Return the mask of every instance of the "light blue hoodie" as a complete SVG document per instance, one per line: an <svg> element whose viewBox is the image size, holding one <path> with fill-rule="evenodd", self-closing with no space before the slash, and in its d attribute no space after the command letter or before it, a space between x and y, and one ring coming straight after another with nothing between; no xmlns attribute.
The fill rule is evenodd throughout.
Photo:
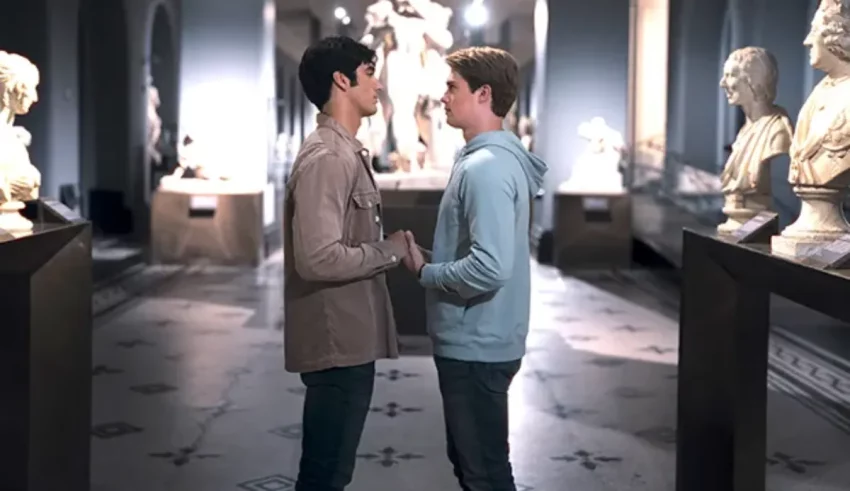
<svg viewBox="0 0 850 491"><path fill-rule="evenodd" d="M547 166L541 159L525 150L518 138L509 131L492 131L476 136L461 150L442 198L435 231L431 262L422 268L420 284L426 288L427 325L437 356L466 361L499 362L517 360L524 356L530 310L530 267L529 234L530 206L532 198L540 189Z"/></svg>

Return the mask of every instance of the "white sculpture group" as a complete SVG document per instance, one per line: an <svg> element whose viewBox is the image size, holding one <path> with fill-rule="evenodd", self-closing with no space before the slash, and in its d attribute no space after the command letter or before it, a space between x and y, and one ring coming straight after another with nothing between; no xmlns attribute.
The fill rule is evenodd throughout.
<svg viewBox="0 0 850 491"><path fill-rule="evenodd" d="M737 136L722 176L722 187L725 198L724 212L729 219L718 227L720 233L734 231L745 221L762 211L771 209L770 162L778 155L788 153L791 159L788 180L802 204L798 219L772 239L772 250L777 253L792 256L804 255L816 247L850 233L850 227L844 215L842 206L850 184L850 40L850 0L822 0L811 23L810 31L804 41L810 52L810 65L825 73L825 77L813 90L800 112L795 129L784 110L774 104L778 76L775 58L762 48L747 47L732 53L725 65L721 85L726 91L730 104L741 106L747 120Z"/></svg>
<svg viewBox="0 0 850 491"><path fill-rule="evenodd" d="M376 73L386 89L379 103L379 112L362 124L358 136L372 155L381 155L388 135L388 127L391 123L395 150L390 158L399 172L406 173L427 169L450 168L456 151L464 144L460 132L447 126L440 102L450 67L444 62L446 53L453 43L453 37L448 28L453 10L431 0L379 0L367 8L366 16L367 26L362 42L377 51Z"/></svg>
<svg viewBox="0 0 850 491"><path fill-rule="evenodd" d="M578 158L572 170L570 178L559 186L558 192L576 192L597 194L617 194L626 192L623 185L620 167L624 159L626 146L621 134L608 126L604 119L600 117L596 117L579 125L578 134L588 142L587 146L582 154Z"/></svg>

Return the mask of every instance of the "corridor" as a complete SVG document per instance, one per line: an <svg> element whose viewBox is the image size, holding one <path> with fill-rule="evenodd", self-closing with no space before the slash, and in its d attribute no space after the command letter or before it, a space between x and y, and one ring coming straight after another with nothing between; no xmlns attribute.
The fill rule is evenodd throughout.
<svg viewBox="0 0 850 491"><path fill-rule="evenodd" d="M214 267L150 268L126 281L137 286L115 286L101 296L139 295L97 316L94 346L92 448L92 491L284 491L293 489L299 456L300 418L303 388L298 377L283 371L281 320L282 259L277 255L255 271ZM511 390L511 452L519 491L672 491L674 486L677 319L671 304L640 281L605 288L605 274L583 279L562 277L552 268L534 265L531 327L526 358ZM438 491L458 489L445 456L441 408L434 368L424 339L405 339L402 359L379 362L373 404L359 452L359 462L351 491ZM813 410L787 375L773 371L769 398L768 490L833 491L850 487L850 435ZM783 359L811 374L818 361L778 337L771 344L772 367ZM850 397L850 375L833 367L820 366L821 371L830 370L834 398ZM100 298L102 312L111 304L109 298Z"/></svg>

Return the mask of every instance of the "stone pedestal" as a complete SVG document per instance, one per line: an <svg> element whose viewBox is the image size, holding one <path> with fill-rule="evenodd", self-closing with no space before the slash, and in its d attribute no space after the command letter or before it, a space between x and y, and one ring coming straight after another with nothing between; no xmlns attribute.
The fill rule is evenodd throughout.
<svg viewBox="0 0 850 491"><path fill-rule="evenodd" d="M554 236L555 262L560 270L628 268L631 264L632 241L631 216L631 197L625 192L614 193L567 191L558 191L555 197Z"/></svg>
<svg viewBox="0 0 850 491"><path fill-rule="evenodd" d="M730 194L724 195L724 205L722 210L723 214L727 217L726 221L717 226L717 231L724 234L728 234L733 232L739 228L746 222L758 214L759 212L771 210L771 204L772 198L770 195L754 194Z"/></svg>
<svg viewBox="0 0 850 491"><path fill-rule="evenodd" d="M389 234L400 229L412 231L418 244L429 250L432 248L434 231L436 225L439 205L443 193L443 189L419 189L401 190L381 189L382 211L384 222L384 233ZM419 284L417 279L405 267L401 266L388 272L387 279L399 335L426 335L425 302L424 290Z"/></svg>
<svg viewBox="0 0 850 491"><path fill-rule="evenodd" d="M798 219L783 230L781 234L772 238L771 244L773 253L788 257L804 257L826 243L833 241L846 234L850 233L850 225L845 218L842 204L848 192L844 189L805 187L798 187L793 190L801 200L801 209Z"/></svg>
<svg viewBox="0 0 850 491"><path fill-rule="evenodd" d="M0 204L0 229L4 230L14 235L28 235L33 228L33 223L21 215L21 210L25 209L25 204L22 202L13 201Z"/></svg>
<svg viewBox="0 0 850 491"><path fill-rule="evenodd" d="M0 232L0 332L3 338L0 348L0 390L3 394L0 412L0 452L3 456L0 474L2 489L21 491L37 491L55 489L86 491L90 488L90 457L92 341L92 277L91 226L59 203L42 200L26 204L27 219L34 223L26 234Z"/></svg>
<svg viewBox="0 0 850 491"><path fill-rule="evenodd" d="M159 189L152 195L151 212L151 258L154 263L171 263L180 264L203 263L225 265L257 266L264 259L263 244L263 191L247 188L241 188L233 184L211 182L181 189Z"/></svg>

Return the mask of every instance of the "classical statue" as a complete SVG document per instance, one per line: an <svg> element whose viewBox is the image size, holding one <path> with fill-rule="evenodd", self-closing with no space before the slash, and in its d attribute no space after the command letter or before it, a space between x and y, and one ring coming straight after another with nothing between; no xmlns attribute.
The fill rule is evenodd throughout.
<svg viewBox="0 0 850 491"><path fill-rule="evenodd" d="M214 160L208 148L197 145L196 140L187 134L183 139L178 149L178 164L171 174L162 177L159 184L160 189L185 189L194 185L188 181L182 182L180 180L211 181L227 181L231 180L229 175L219 171L214 165L208 163Z"/></svg>
<svg viewBox="0 0 850 491"><path fill-rule="evenodd" d="M595 117L590 120L579 125L578 134L589 142L585 151L579 156L573 169L570 178L559 186L559 191L569 191L617 193L623 192L622 175L620 171L620 165L623 161L625 148L625 143L621 134L609 127L603 118Z"/></svg>
<svg viewBox="0 0 850 491"><path fill-rule="evenodd" d="M799 218L772 240L773 251L787 255L805 255L812 247L837 238L850 232L850 226L844 216L842 206L850 181L850 62L850 0L822 0L813 18L810 31L803 44L810 49L810 64L825 73L825 77L814 89L800 111L790 150L791 162L788 179L801 203Z"/></svg>
<svg viewBox="0 0 850 491"><path fill-rule="evenodd" d="M366 9L367 30L360 41L377 50L376 72L386 88L386 97L380 101L379 113L368 120L358 136L374 154L380 152L387 134L386 123L391 122L396 151L390 158L403 173L440 165L447 159L451 160L444 166L449 167L459 141L445 122L445 115L439 102L444 91L449 69L444 60L444 55L453 43L453 36L447 27L453 11L431 0L378 0Z"/></svg>
<svg viewBox="0 0 850 491"><path fill-rule="evenodd" d="M724 66L720 87L725 91L729 104L740 106L746 118L746 122L737 135L721 177L721 186L725 201L723 212L729 219L718 227L719 233L732 232L759 212L772 209L770 161L779 155L788 153L793 131L791 121L784 109L774 104L778 77L776 57L761 47L745 47L732 52Z"/></svg>
<svg viewBox="0 0 850 491"><path fill-rule="evenodd" d="M32 164L29 157L28 146L31 138L28 132L22 128L13 126L16 116L27 114L32 106L38 101L37 88L40 81L39 71L33 63L21 55L0 51L0 228L8 232L26 231L32 229L32 223L20 215L19 211L25 207L23 201L38 199L41 182L41 174Z"/></svg>
<svg viewBox="0 0 850 491"><path fill-rule="evenodd" d="M158 113L158 109L161 103L158 89L153 84L152 78L148 77L147 131L147 151L150 158L158 165L162 160L162 155L159 150L159 146L162 129L162 121Z"/></svg>

